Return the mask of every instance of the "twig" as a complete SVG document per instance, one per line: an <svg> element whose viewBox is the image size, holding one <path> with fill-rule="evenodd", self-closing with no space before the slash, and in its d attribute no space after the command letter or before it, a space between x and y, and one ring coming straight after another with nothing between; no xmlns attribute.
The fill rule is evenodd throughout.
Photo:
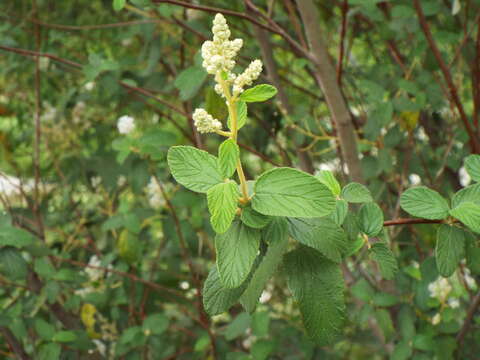
<svg viewBox="0 0 480 360"><path fill-rule="evenodd" d="M0 326L0 332L3 336L11 349L18 359L25 360L30 360L31 358L27 354L20 343L10 330L10 329L4 326Z"/></svg>
<svg viewBox="0 0 480 360"><path fill-rule="evenodd" d="M439 224L444 223L444 220L433 220L425 219L417 218L419 219L413 218L397 218L399 219L395 219L384 221L383 226L407 225L410 224Z"/></svg>

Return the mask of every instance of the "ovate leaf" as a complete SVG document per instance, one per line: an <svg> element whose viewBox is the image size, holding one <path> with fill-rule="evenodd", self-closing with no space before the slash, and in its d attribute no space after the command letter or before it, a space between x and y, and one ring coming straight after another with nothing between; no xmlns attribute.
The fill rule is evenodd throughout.
<svg viewBox="0 0 480 360"><path fill-rule="evenodd" d="M467 157L464 162L465 168L467 172L474 181L479 182L480 182L480 155L476 154L474 154Z"/></svg>
<svg viewBox="0 0 480 360"><path fill-rule="evenodd" d="M27 246L32 244L35 240L34 236L30 233L22 229L17 228L10 226L5 226L0 228L0 246L12 246L20 249Z"/></svg>
<svg viewBox="0 0 480 360"><path fill-rule="evenodd" d="M253 312L261 295L266 283L274 273L282 259L282 257L287 248L288 242L288 230L286 222L282 218L274 221L263 231L263 237L269 244L267 251L253 275L247 287L240 300L245 309L249 312Z"/></svg>
<svg viewBox="0 0 480 360"><path fill-rule="evenodd" d="M285 255L284 262L289 288L299 306L304 325L310 338L321 346L332 343L339 334L343 325L345 313L344 294L344 284L342 274L339 265L330 261L313 249L303 246Z"/></svg>
<svg viewBox="0 0 480 360"><path fill-rule="evenodd" d="M322 170L316 177L326 186L329 188L332 193L336 196L340 195L341 189L340 185L336 179L331 171L327 170Z"/></svg>
<svg viewBox="0 0 480 360"><path fill-rule="evenodd" d="M444 219L448 216L449 206L447 202L439 193L424 186L420 186L409 189L402 194L400 200L400 205L405 211L411 215L427 219Z"/></svg>
<svg viewBox="0 0 480 360"><path fill-rule="evenodd" d="M234 174L239 158L240 151L238 146L236 142L232 139L227 139L220 145L219 150L219 156L218 158L220 170L225 178L230 178Z"/></svg>
<svg viewBox="0 0 480 360"><path fill-rule="evenodd" d="M449 212L454 217L459 220L473 231L476 233L480 233L480 205L476 204L472 202L463 202Z"/></svg>
<svg viewBox="0 0 480 360"><path fill-rule="evenodd" d="M239 100L246 102L262 102L267 100L276 95L277 90L274 86L266 84L262 84L246 90L240 95Z"/></svg>
<svg viewBox="0 0 480 360"><path fill-rule="evenodd" d="M215 241L215 245L217 257L217 268L223 285L227 288L235 288L240 286L248 276L258 252L261 234L259 230L249 228L239 221L235 221L226 233L217 235Z"/></svg>
<svg viewBox="0 0 480 360"><path fill-rule="evenodd" d="M180 99L184 101L188 100L195 96L205 80L207 76L207 74L203 68L199 66L193 66L184 70L179 74L175 80L174 84L176 88L180 90Z"/></svg>
<svg viewBox="0 0 480 360"><path fill-rule="evenodd" d="M245 283L238 287L230 289L224 287L219 277L217 268L216 266L211 269L207 278L205 281L203 291L203 304L206 312L211 316L222 313L226 311L237 302L242 293L244 292L246 285Z"/></svg>
<svg viewBox="0 0 480 360"><path fill-rule="evenodd" d="M235 216L239 195L237 184L233 181L229 181L229 182L217 184L208 190L207 197L208 206L211 216L211 223L214 230L218 233L223 233L228 230Z"/></svg>
<svg viewBox="0 0 480 360"><path fill-rule="evenodd" d="M337 262L341 262L342 255L347 249L347 236L343 229L337 225L330 219L312 219L288 218L288 228L291 236L298 241L303 244L313 248L321 252L326 257L332 261Z"/></svg>
<svg viewBox="0 0 480 360"><path fill-rule="evenodd" d="M271 221L271 217L261 214L252 209L250 206L249 206L242 209L241 217L241 221L246 225L252 228L256 228L258 229L263 228Z"/></svg>
<svg viewBox="0 0 480 360"><path fill-rule="evenodd" d="M348 203L344 200L339 198L336 202L336 206L335 210L331 215L331 217L338 226L340 226L343 224L348 213Z"/></svg>
<svg viewBox="0 0 480 360"><path fill-rule="evenodd" d="M437 229L437 238L436 242L435 253L437 268L440 274L445 277L449 277L453 274L464 254L465 244L465 231L457 227L443 224Z"/></svg>
<svg viewBox="0 0 480 360"><path fill-rule="evenodd" d="M352 182L347 185L342 189L341 196L345 200L350 203L364 203L373 201L371 194L368 188L363 185L359 183Z"/></svg>
<svg viewBox="0 0 480 360"><path fill-rule="evenodd" d="M27 264L20 252L20 251L12 247L6 247L1 249L0 250L0 273L6 276L7 278L15 280L18 279L24 279L27 274Z"/></svg>
<svg viewBox="0 0 480 360"><path fill-rule="evenodd" d="M361 231L370 237L377 236L381 231L383 227L383 223L384 219L382 211L378 205L374 203L367 203L362 206L359 212L358 217L358 224Z"/></svg>
<svg viewBox="0 0 480 360"><path fill-rule="evenodd" d="M305 217L305 218L320 217L330 214L335 209L335 201L331 191L316 178L313 176L298 170L290 168L277 168L266 172L259 177L255 184L254 191L255 193L252 199L252 206L254 210L265 215L278 216Z"/></svg>
<svg viewBox="0 0 480 360"><path fill-rule="evenodd" d="M480 205L480 184L476 184L465 187L456 193L455 194L452 199L452 208L454 208L464 202L472 202L478 205Z"/></svg>
<svg viewBox="0 0 480 360"><path fill-rule="evenodd" d="M369 251L372 259L377 262L380 269L381 275L388 280L392 280L398 270L398 265L396 260L392 252L388 246L384 241L374 243Z"/></svg>
<svg viewBox="0 0 480 360"><path fill-rule="evenodd" d="M169 149L167 157L168 163L173 176L177 182L184 186L188 189L196 192L205 193L212 187L217 184L222 182L224 178L219 170L217 158L204 151L188 146L174 146Z"/></svg>

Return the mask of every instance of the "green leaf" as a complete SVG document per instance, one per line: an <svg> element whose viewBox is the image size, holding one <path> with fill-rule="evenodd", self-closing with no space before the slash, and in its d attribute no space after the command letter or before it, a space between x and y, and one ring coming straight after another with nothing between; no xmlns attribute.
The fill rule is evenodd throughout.
<svg viewBox="0 0 480 360"><path fill-rule="evenodd" d="M44 344L39 347L38 356L38 360L58 360L60 357L61 351L61 347L59 344L53 343L47 343L49 344Z"/></svg>
<svg viewBox="0 0 480 360"><path fill-rule="evenodd" d="M336 200L336 207L334 212L330 215L333 221L339 226L343 224L348 213L348 204L345 200L341 199L337 199L339 200Z"/></svg>
<svg viewBox="0 0 480 360"><path fill-rule="evenodd" d="M184 186L188 189L196 192L205 193L212 187L217 184L223 182L223 177L218 166L218 161L216 157L204 151L188 146L176 146L170 148L167 155L168 163L173 176L177 182Z"/></svg>
<svg viewBox="0 0 480 360"><path fill-rule="evenodd" d="M448 277L452 275L456 269L460 261L464 255L465 243L465 234L463 230L457 227L443 224L437 229L437 237L435 251L435 255L437 267L440 274L445 277Z"/></svg>
<svg viewBox="0 0 480 360"><path fill-rule="evenodd" d="M252 345L251 350L252 359L255 360L267 360L272 352L274 352L276 345L275 341L271 340L262 339L258 340Z"/></svg>
<svg viewBox="0 0 480 360"><path fill-rule="evenodd" d="M317 179L313 176L298 170L290 168L276 168L262 174L255 183L254 191L255 193L252 199L252 206L254 210L265 215L278 216L305 217L305 218L320 217L330 214L335 209L335 200L330 190Z"/></svg>
<svg viewBox="0 0 480 360"><path fill-rule="evenodd" d="M321 346L332 343L340 333L344 322L345 308L343 292L344 288L343 276L339 266L325 258L319 252L303 246L295 250L287 253L284 260L288 286L300 308L304 325L310 338Z"/></svg>
<svg viewBox="0 0 480 360"><path fill-rule="evenodd" d="M46 341L51 341L55 333L55 327L44 320L40 318L36 318L35 321L35 330L38 336L42 339Z"/></svg>
<svg viewBox="0 0 480 360"><path fill-rule="evenodd" d="M450 215L454 217L459 220L473 231L476 233L480 233L480 206L472 202L464 202L459 205L450 211Z"/></svg>
<svg viewBox="0 0 480 360"><path fill-rule="evenodd" d="M246 90L240 95L239 100L246 102L262 102L267 100L271 98L277 94L277 90L274 86L266 84L262 84Z"/></svg>
<svg viewBox="0 0 480 360"><path fill-rule="evenodd" d="M480 155L476 154L472 154L466 158L464 162L465 168L467 172L474 181L479 182L480 182Z"/></svg>
<svg viewBox="0 0 480 360"><path fill-rule="evenodd" d="M169 324L169 320L167 316L165 314L161 313L156 313L158 314L153 314L148 316L144 321L142 327L144 331L149 331L153 334L155 335L159 335L165 332L168 328Z"/></svg>
<svg viewBox="0 0 480 360"><path fill-rule="evenodd" d="M34 269L37 274L41 277L45 279L50 279L55 275L56 271L56 270L49 260L49 258L44 256L45 257L36 258L34 262Z"/></svg>
<svg viewBox="0 0 480 360"><path fill-rule="evenodd" d="M211 216L211 223L214 230L220 234L226 232L230 226L235 216L239 197L238 186L234 181L228 181L230 182L218 184L208 190L207 197L208 206Z"/></svg>
<svg viewBox="0 0 480 360"><path fill-rule="evenodd" d="M113 0L113 9L118 12L124 8L126 4L126 0Z"/></svg>
<svg viewBox="0 0 480 360"><path fill-rule="evenodd" d="M12 279L24 279L27 274L27 264L20 252L20 251L12 247L7 247L0 249L0 273L4 274L7 278Z"/></svg>
<svg viewBox="0 0 480 360"><path fill-rule="evenodd" d="M290 235L299 242L315 249L319 251L330 260L338 263L341 262L342 254L347 250L347 237L343 229L337 225L332 220L326 219L314 219L288 218L288 226Z"/></svg>
<svg viewBox="0 0 480 360"><path fill-rule="evenodd" d="M341 187L331 171L327 170L323 170L318 174L316 176L323 184L329 188L332 193L336 196L340 195L341 189Z"/></svg>
<svg viewBox="0 0 480 360"><path fill-rule="evenodd" d="M384 219L382 211L378 205L374 203L367 203L362 206L359 212L358 217L358 224L361 231L370 237L376 236L382 231Z"/></svg>
<svg viewBox="0 0 480 360"><path fill-rule="evenodd" d="M341 196L345 200L350 203L365 203L373 201L373 199L369 190L367 187L359 183L352 182L347 185L342 189Z"/></svg>
<svg viewBox="0 0 480 360"><path fill-rule="evenodd" d="M456 193L455 194L452 199L452 208L454 208L464 202L472 202L478 205L480 205L480 184L476 184L465 187Z"/></svg>
<svg viewBox="0 0 480 360"><path fill-rule="evenodd" d="M239 101L236 103L237 119L237 130L241 129L246 123L248 110L247 104L243 101ZM231 120L230 115L227 120L227 125L230 130L231 128Z"/></svg>
<svg viewBox="0 0 480 360"><path fill-rule="evenodd" d="M240 300L244 308L250 313L254 311L258 301L264 289L266 282L269 280L276 270L282 259L282 257L287 248L288 242L288 229L285 220L281 219L278 219L271 222L267 228L263 232L263 237L269 244L267 251L254 273L247 287Z"/></svg>
<svg viewBox="0 0 480 360"><path fill-rule="evenodd" d="M10 226L0 227L0 246L12 246L20 249L30 245L35 241L35 237L30 233L22 229L17 228Z"/></svg>
<svg viewBox="0 0 480 360"><path fill-rule="evenodd" d="M261 234L259 230L249 228L239 221L235 221L226 233L217 235L215 239L215 245L217 257L217 268L223 285L228 288L235 288L240 286L245 280L249 274L258 252Z"/></svg>
<svg viewBox="0 0 480 360"><path fill-rule="evenodd" d="M192 66L182 71L176 78L174 82L175 87L180 90L180 99L184 101L189 100L196 95L201 87L207 76L207 74L203 68L199 66Z"/></svg>
<svg viewBox="0 0 480 360"><path fill-rule="evenodd" d="M203 304L206 312L211 316L226 312L230 307L236 303L245 290L246 284L244 283L239 287L230 289L224 287L219 277L217 268L216 266L211 269L207 278L205 281L203 291Z"/></svg>
<svg viewBox="0 0 480 360"><path fill-rule="evenodd" d="M449 206L447 202L439 193L424 186L420 186L409 189L402 194L400 200L400 205L405 211L411 215L427 219L444 219L448 216Z"/></svg>
<svg viewBox="0 0 480 360"><path fill-rule="evenodd" d="M262 214L259 213L254 210L249 206L244 208L243 207L241 214L241 221L246 225L252 228L260 229L265 227L271 220L271 218Z"/></svg>
<svg viewBox="0 0 480 360"><path fill-rule="evenodd" d="M230 178L234 173L239 160L240 151L238 146L236 142L232 139L227 139L220 145L219 150L219 155L218 160L220 169L225 179L226 178Z"/></svg>
<svg viewBox="0 0 480 360"><path fill-rule="evenodd" d="M249 327L251 322L251 318L249 314L244 312L239 314L227 327L225 332L225 336L226 340L230 341L244 334Z"/></svg>
<svg viewBox="0 0 480 360"><path fill-rule="evenodd" d="M393 279L395 275L398 270L398 265L396 260L392 252L388 246L384 241L374 243L369 251L371 258L376 261L379 266L381 274L385 279L389 280Z"/></svg>
<svg viewBox="0 0 480 360"><path fill-rule="evenodd" d="M60 331L56 333L55 333L51 341L63 343L68 342L72 342L76 340L77 338L76 334L72 331Z"/></svg>

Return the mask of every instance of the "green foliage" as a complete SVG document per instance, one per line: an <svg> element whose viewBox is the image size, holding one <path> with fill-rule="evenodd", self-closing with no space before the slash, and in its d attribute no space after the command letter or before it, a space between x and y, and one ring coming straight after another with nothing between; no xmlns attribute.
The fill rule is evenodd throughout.
<svg viewBox="0 0 480 360"><path fill-rule="evenodd" d="M448 277L453 274L464 255L465 241L465 236L463 230L454 226L450 226L443 223L437 230L437 237L435 251L435 255L438 272L443 276Z"/></svg>
<svg viewBox="0 0 480 360"><path fill-rule="evenodd" d="M277 90L274 86L266 84L261 84L263 85L258 85L250 89L245 90L240 96L239 99L244 102L248 103L249 102L262 102L267 100L271 98L277 94Z"/></svg>
<svg viewBox="0 0 480 360"><path fill-rule="evenodd" d="M364 185L357 183L352 182L343 188L341 192L341 197L345 200L350 203L364 203L373 201L370 191Z"/></svg>
<svg viewBox="0 0 480 360"><path fill-rule="evenodd" d="M223 142L219 147L219 151L218 158L219 166L225 178L230 178L234 174L237 164L239 160L239 155L240 153L238 145L232 139L228 139Z"/></svg>
<svg viewBox="0 0 480 360"><path fill-rule="evenodd" d="M214 230L220 234L226 232L229 228L235 216L239 196L238 187L236 183L232 181L228 181L230 182L218 184L209 189L207 193L208 206L211 216L211 223Z"/></svg>
<svg viewBox="0 0 480 360"><path fill-rule="evenodd" d="M447 201L437 192L426 187L421 186L409 189L401 195L400 202L402 208L411 215L428 219L444 219L448 216L449 208Z"/></svg>
<svg viewBox="0 0 480 360"><path fill-rule="evenodd" d="M480 182L480 155L473 154L473 155L468 156L465 160L465 167L468 173L474 181Z"/></svg>

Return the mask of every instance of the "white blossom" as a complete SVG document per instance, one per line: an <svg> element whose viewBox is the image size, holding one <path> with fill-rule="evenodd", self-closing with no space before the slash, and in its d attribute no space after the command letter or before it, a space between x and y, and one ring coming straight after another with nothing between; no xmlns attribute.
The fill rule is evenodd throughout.
<svg viewBox="0 0 480 360"><path fill-rule="evenodd" d="M198 108L194 111L193 116L194 124L200 133L207 133L214 132L222 128L222 124L205 110L201 108Z"/></svg>
<svg viewBox="0 0 480 360"><path fill-rule="evenodd" d="M119 118L117 122L117 127L120 134L128 134L134 130L135 128L135 122L133 117L126 115L124 115Z"/></svg>
<svg viewBox="0 0 480 360"><path fill-rule="evenodd" d="M101 341L97 339L94 339L93 342L96 346L98 351L102 356L106 356L106 345Z"/></svg>
<svg viewBox="0 0 480 360"><path fill-rule="evenodd" d="M127 180L127 179L124 175L120 175L117 180L117 186L120 187L121 187L126 184Z"/></svg>
<svg viewBox="0 0 480 360"><path fill-rule="evenodd" d="M182 281L180 284L180 288L183 290L188 290L190 286L190 284L186 281Z"/></svg>
<svg viewBox="0 0 480 360"><path fill-rule="evenodd" d="M262 304L266 303L271 299L272 295L272 293L270 291L264 290L261 295L259 299L259 302Z"/></svg>
<svg viewBox="0 0 480 360"><path fill-rule="evenodd" d="M413 185L419 185L421 182L421 177L417 174L413 173L409 175L409 182Z"/></svg>
<svg viewBox="0 0 480 360"><path fill-rule="evenodd" d="M161 189L155 178L151 177L149 183L146 188L146 191L148 198L149 203L151 207L155 209L159 209L165 206L166 205L166 201L161 191Z"/></svg>
<svg viewBox="0 0 480 360"><path fill-rule="evenodd" d="M465 268L464 271L464 279L467 286L471 289L477 288L476 287L476 282L474 278L470 275L470 270L467 268Z"/></svg>
<svg viewBox="0 0 480 360"><path fill-rule="evenodd" d="M436 313L438 314L435 314L431 320L432 324L435 325L439 324L441 320L441 316L440 313Z"/></svg>
<svg viewBox="0 0 480 360"><path fill-rule="evenodd" d="M468 186L469 185L471 181L471 177L470 176L466 170L464 166L462 166L459 170L459 174L458 172L460 184L464 187Z"/></svg>
<svg viewBox="0 0 480 360"><path fill-rule="evenodd" d="M430 293L430 297L435 298L442 302L446 300L448 296L452 289L452 287L449 282L448 279L442 277L438 277L436 280L428 285L428 289Z"/></svg>
<svg viewBox="0 0 480 360"><path fill-rule="evenodd" d="M85 267L85 271L90 280L90 281L94 282L97 281L103 277L104 273L104 271L100 269L89 267ZM92 266L99 267L101 266L101 262L99 258L95 255L93 255L89 260L88 266Z"/></svg>
<svg viewBox="0 0 480 360"><path fill-rule="evenodd" d="M103 179L99 176L95 176L93 177L92 177L90 181L93 188L95 189L101 184L102 180Z"/></svg>
<svg viewBox="0 0 480 360"><path fill-rule="evenodd" d="M448 301L448 305L453 309L458 308L460 305L459 299L455 298L450 298Z"/></svg>
<svg viewBox="0 0 480 360"><path fill-rule="evenodd" d="M87 91L91 91L93 90L95 86L95 82L91 81L89 82L88 82L84 85L84 89Z"/></svg>
<svg viewBox="0 0 480 360"><path fill-rule="evenodd" d="M258 59L251 62L247 68L243 73L236 77L233 84L233 95L237 95L243 92L243 88L252 84L252 82L258 78L262 70L262 62Z"/></svg>

